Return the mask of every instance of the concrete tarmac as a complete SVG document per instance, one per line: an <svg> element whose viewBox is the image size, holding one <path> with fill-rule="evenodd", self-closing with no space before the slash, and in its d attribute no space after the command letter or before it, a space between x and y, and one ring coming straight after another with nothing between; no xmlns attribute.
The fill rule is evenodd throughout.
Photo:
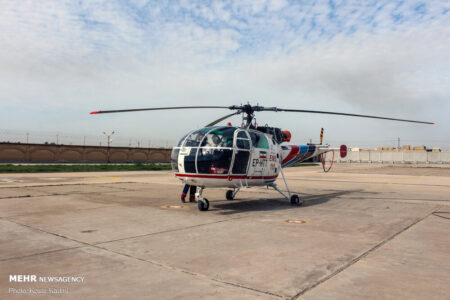
<svg viewBox="0 0 450 300"><path fill-rule="evenodd" d="M179 199L182 186L172 173L167 171L21 174L0 174L0 299L280 299L450 299L450 166L397 166L361 164L339 164L326 174L319 166L288 168L285 172L291 189L307 202L302 206L293 206L277 192L263 188L245 189L238 193L236 200L225 201L225 189L206 189L203 195L210 200L210 211L199 212L195 203L182 204ZM36 283L29 278L18 275L36 275ZM276 181L283 188L283 180ZM41 282L50 280L63 282Z"/></svg>

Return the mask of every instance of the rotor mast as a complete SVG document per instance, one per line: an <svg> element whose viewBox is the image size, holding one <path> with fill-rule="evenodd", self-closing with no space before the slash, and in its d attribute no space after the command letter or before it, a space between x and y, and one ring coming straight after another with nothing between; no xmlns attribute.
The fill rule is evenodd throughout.
<svg viewBox="0 0 450 300"><path fill-rule="evenodd" d="M246 128L250 127L252 121L253 121L254 117L254 113L257 111L264 111L268 110L273 111L277 111L276 108L266 108L258 105L254 106L251 106L248 102L248 104L237 106L230 106L229 109L233 110L237 110L238 112L243 114L243 125L245 121L245 126Z"/></svg>
<svg viewBox="0 0 450 300"><path fill-rule="evenodd" d="M234 110L238 110L239 112L243 114L243 126L245 121L245 126L246 128L250 127L251 123L254 118L255 107L256 109L257 107L258 106L252 107L249 103L244 105L238 106L231 106L230 109Z"/></svg>

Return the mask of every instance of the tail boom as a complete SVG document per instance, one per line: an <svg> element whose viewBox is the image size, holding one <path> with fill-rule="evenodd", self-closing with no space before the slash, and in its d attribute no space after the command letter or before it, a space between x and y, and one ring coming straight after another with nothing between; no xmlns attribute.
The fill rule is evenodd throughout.
<svg viewBox="0 0 450 300"><path fill-rule="evenodd" d="M341 148L329 148L329 146L323 145L288 145L286 146L282 146L281 155L281 167L284 168L298 162L302 162L330 151L340 151Z"/></svg>

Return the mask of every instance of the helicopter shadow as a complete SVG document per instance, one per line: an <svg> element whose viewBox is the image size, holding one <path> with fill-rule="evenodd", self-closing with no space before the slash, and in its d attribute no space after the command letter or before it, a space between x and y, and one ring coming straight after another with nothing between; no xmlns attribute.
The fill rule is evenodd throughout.
<svg viewBox="0 0 450 300"><path fill-rule="evenodd" d="M300 199L304 201L302 205L293 205L284 198L267 198L248 200L226 200L214 201L214 203L210 210L223 215L229 215L246 212L271 211L292 209L323 204L337 197L354 193L368 193L373 194L377 192L367 192L360 190L350 190L348 191L341 191L318 195L313 195L301 196Z"/></svg>

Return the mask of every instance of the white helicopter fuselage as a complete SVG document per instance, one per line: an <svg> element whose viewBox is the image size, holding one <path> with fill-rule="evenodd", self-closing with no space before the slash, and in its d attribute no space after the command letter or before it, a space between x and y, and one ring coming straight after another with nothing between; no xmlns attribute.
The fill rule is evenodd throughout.
<svg viewBox="0 0 450 300"><path fill-rule="evenodd" d="M217 187L236 188L272 185L277 178L281 169L294 163L307 160L330 150L327 146L305 145L281 145L275 142L272 136L255 130L228 126L223 127L207 127L190 133L180 141L177 147L172 149L172 165L176 177L186 184L204 187Z"/></svg>

